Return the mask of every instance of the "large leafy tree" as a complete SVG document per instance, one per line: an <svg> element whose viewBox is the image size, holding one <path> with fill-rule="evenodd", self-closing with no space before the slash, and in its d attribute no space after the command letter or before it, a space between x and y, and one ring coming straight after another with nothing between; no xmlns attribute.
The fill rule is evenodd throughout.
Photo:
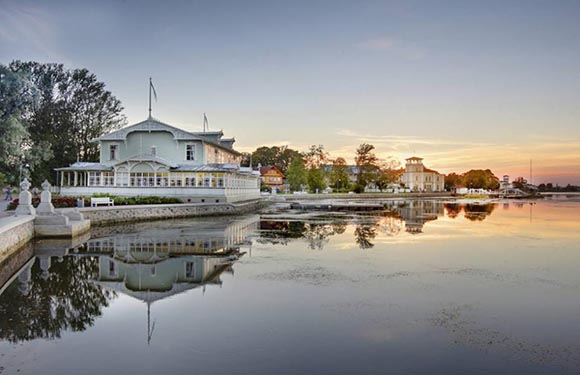
<svg viewBox="0 0 580 375"><path fill-rule="evenodd" d="M500 185L499 180L489 169L483 170L471 170L467 172L462 175L462 180L464 185L469 188L477 188L494 190L498 189Z"/></svg>
<svg viewBox="0 0 580 375"><path fill-rule="evenodd" d="M20 146L28 161L32 166L33 183L38 184L45 178L54 181L54 168L68 165L78 160L91 161L98 161L98 149L96 144L91 143L92 139L121 127L127 122L121 113L123 109L119 100L105 89L105 84L98 81L96 75L85 69L67 69L61 64L50 64L15 61L3 68L23 78L27 85L33 88L36 94L32 105L20 104L17 118L24 126L25 134Z"/></svg>
<svg viewBox="0 0 580 375"><path fill-rule="evenodd" d="M331 187L337 190L347 189L350 183L349 176L348 167L344 158L339 157L333 161L332 170L329 177Z"/></svg>
<svg viewBox="0 0 580 375"><path fill-rule="evenodd" d="M376 185L379 189L381 191L385 190L389 185L394 183L398 183L403 172L401 168L401 163L397 160L393 158L389 157L388 159L383 160L379 162L378 169L376 173L375 182Z"/></svg>
<svg viewBox="0 0 580 375"><path fill-rule="evenodd" d="M307 174L307 181L310 192L320 192L328 186L326 185L325 172L320 168L309 168Z"/></svg>
<svg viewBox="0 0 580 375"><path fill-rule="evenodd" d="M359 169L359 172L357 176L357 190L364 191L364 188L370 183L375 181L375 177L378 170L379 169L378 162L379 161L373 151L375 148L372 144L363 143L357 148L356 153L355 162Z"/></svg>
<svg viewBox="0 0 580 375"><path fill-rule="evenodd" d="M28 74L21 72L12 71L8 66L0 65L0 174L4 175L6 182L17 183L19 170L26 160L31 160L32 153L30 148L28 128L32 111L37 105L38 91L32 83Z"/></svg>
<svg viewBox="0 0 580 375"><path fill-rule="evenodd" d="M454 188L459 185L463 185L462 177L456 173L451 173L447 175L446 175L444 179L444 185L446 190L450 190Z"/></svg>
<svg viewBox="0 0 580 375"><path fill-rule="evenodd" d="M286 146L274 146L270 147L265 146L257 148L251 155L249 155L243 159L248 166L250 158L253 166L260 164L263 166L270 165L276 166L282 173L286 173L292 161L298 158L303 158L301 153Z"/></svg>
<svg viewBox="0 0 580 375"><path fill-rule="evenodd" d="M287 171L286 176L286 180L290 188L290 190L295 191L301 190L307 183L307 171L304 164L304 160L301 158L295 158L291 163Z"/></svg>

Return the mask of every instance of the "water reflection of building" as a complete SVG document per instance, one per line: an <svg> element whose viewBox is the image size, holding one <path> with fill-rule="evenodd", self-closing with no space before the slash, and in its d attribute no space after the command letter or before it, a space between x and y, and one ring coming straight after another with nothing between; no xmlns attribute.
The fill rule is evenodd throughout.
<svg viewBox="0 0 580 375"><path fill-rule="evenodd" d="M11 278L0 290L0 311L19 315L19 324L0 325L0 337L14 342L39 338L59 338L61 331L75 327L82 331L92 325L93 321L112 298L121 293L146 302L148 319L152 303L187 290L208 285L221 285L221 275L225 272L233 273L233 265L243 254L240 247L247 244L247 238L258 226L257 216L232 221L216 220L207 224L210 228L186 222L181 227L177 224L171 226L176 229L156 229L155 223L149 223L136 233L112 235L79 243L68 241L43 241L35 244L34 257L21 263ZM50 314L57 309L67 313L56 317ZM152 326L148 324L148 339L151 337Z"/></svg>
<svg viewBox="0 0 580 375"><path fill-rule="evenodd" d="M430 221L436 220L439 216L443 216L444 212L444 202L433 200L412 200L406 202L403 206L399 206L397 210L405 222L405 231L412 234L422 233L424 224Z"/></svg>

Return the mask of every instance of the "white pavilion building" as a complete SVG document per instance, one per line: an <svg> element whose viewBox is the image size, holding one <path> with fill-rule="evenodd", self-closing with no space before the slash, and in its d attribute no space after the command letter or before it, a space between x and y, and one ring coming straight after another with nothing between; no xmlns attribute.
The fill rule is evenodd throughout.
<svg viewBox="0 0 580 375"><path fill-rule="evenodd" d="M66 196L89 196L94 194L103 193L119 196L158 196L175 197L187 202L198 202L217 203L250 200L259 198L260 176L248 168L240 167L241 154L232 148L236 139L223 137L223 131L191 132L183 130L150 117L145 121L126 127L93 140L100 145L100 162L77 162L67 167L56 169L60 186L60 194Z"/></svg>

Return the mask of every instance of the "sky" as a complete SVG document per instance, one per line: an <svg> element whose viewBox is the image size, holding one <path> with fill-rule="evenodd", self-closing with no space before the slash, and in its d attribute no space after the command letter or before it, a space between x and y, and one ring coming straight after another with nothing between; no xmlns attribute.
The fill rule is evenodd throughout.
<svg viewBox="0 0 580 375"><path fill-rule="evenodd" d="M447 173L489 167L495 174L529 178L529 164L533 161L533 182L580 183L580 1L468 1L361 1L273 1L46 1L0 0L0 63L21 60L64 63L68 68L88 68L122 101L129 124L146 119L148 106L148 78L152 77L159 99L153 103L153 117L193 132L202 130L203 113L207 113L211 130L222 129L227 136L235 136L238 151L251 151L260 146L285 145L302 151L314 144L322 144L332 157L342 156L351 163L359 143L373 143L378 157L401 160L414 155L424 157L426 166Z"/></svg>

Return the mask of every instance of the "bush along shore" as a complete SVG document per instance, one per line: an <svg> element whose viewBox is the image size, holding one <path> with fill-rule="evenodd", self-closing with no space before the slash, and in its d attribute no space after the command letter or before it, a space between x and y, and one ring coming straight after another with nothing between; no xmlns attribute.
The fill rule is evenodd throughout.
<svg viewBox="0 0 580 375"><path fill-rule="evenodd" d="M116 206L135 205L145 205L168 204L175 204L182 203L179 199L171 197L143 196L129 197L121 197L103 194L99 194L92 197L107 197L113 200ZM90 201L91 197L53 197L52 202L55 208L59 208L78 207L78 201L82 200L85 207L90 206ZM19 199L15 199L8 205L7 210L15 210L18 205ZM40 202L40 197L33 197L32 202L33 206L37 207Z"/></svg>

